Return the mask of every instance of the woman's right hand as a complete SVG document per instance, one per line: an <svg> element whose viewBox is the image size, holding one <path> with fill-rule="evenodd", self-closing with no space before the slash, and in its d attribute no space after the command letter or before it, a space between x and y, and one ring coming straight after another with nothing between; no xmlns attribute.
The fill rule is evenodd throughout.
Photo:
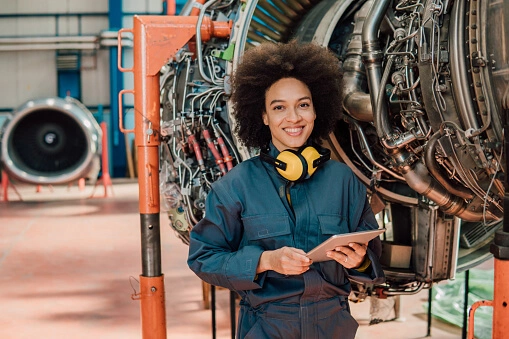
<svg viewBox="0 0 509 339"><path fill-rule="evenodd" d="M261 273L265 271L272 270L281 274L290 275L296 275L301 274L307 271L312 263L312 260L308 258L303 250L291 247L286 247L286 246L279 249L270 251L264 251L261 256L258 265L256 273Z"/></svg>

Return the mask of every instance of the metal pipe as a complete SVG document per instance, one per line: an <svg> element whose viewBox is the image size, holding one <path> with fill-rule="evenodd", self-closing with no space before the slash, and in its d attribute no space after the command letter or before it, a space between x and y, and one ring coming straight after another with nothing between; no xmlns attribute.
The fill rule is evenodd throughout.
<svg viewBox="0 0 509 339"><path fill-rule="evenodd" d="M461 198L454 196L449 192L434 179L430 175L426 166L422 162L418 162L412 167L409 165L404 166L402 172L408 185L415 191L433 201L446 213L454 215L466 221L479 221L483 220L483 211L473 211L468 209L469 205ZM486 214L486 219L495 220L495 216L487 211Z"/></svg>
<svg viewBox="0 0 509 339"><path fill-rule="evenodd" d="M368 81L368 87L371 94L370 98L372 107L376 108L374 112L375 119L374 119L378 136L382 139L386 136L391 134L391 130L388 117L387 105L385 103L384 96L379 94L383 88L381 88L382 78L382 61L384 55L378 39L378 32L386 11L392 0L380 0L373 3L367 15L362 31L362 57L366 70Z"/></svg>
<svg viewBox="0 0 509 339"><path fill-rule="evenodd" d="M197 60L199 67L199 72L202 78L209 83L213 83L213 80L205 74L203 66L202 50L202 46L201 27L206 11L209 7L219 0L208 0L201 8L196 26L196 46ZM209 71L212 73L212 70Z"/></svg>
<svg viewBox="0 0 509 339"><path fill-rule="evenodd" d="M48 43L71 42L96 42L100 39L96 36L50 36L46 37L27 37L5 38L0 38L0 45L5 44L15 44ZM116 39L116 35L114 38Z"/></svg>
<svg viewBox="0 0 509 339"><path fill-rule="evenodd" d="M453 6L453 11L451 17L451 31L449 35L451 48L450 49L450 60L452 87L456 104L458 108L460 118L463 124L465 130L471 129L478 130L479 126L475 116L475 110L471 99L467 69L465 58L465 18L464 20L466 1L456 1Z"/></svg>
<svg viewBox="0 0 509 339"><path fill-rule="evenodd" d="M351 119L348 119L350 123L354 124L355 127L358 133L360 139L364 145L366 150L367 156L370 161L374 166L383 170L394 177L402 181L406 180L400 175L391 170L379 163L375 160L370 148L369 147L367 139L364 132L361 127L355 120Z"/></svg>
<svg viewBox="0 0 509 339"><path fill-rule="evenodd" d="M471 199L475 196L473 192L467 188L455 184L449 180L448 180L447 176L437 163L435 159L435 152L438 140L441 136L440 132L436 132L429 140L425 147L424 155L424 159L426 166L434 178L448 191L455 195L460 197L464 199Z"/></svg>
<svg viewBox="0 0 509 339"><path fill-rule="evenodd" d="M363 172L358 169L356 165L352 162L343 149L337 139L332 132L328 137L328 141L332 144L332 149L336 152L338 157L344 162L365 185L369 187L371 183L371 178L366 177ZM410 205L418 205L418 201L416 198L403 195L395 193L389 190L382 187L377 187L376 191L379 192L390 201L401 202L399 203Z"/></svg>
<svg viewBox="0 0 509 339"><path fill-rule="evenodd" d="M142 275L146 277L156 277L162 275L161 264L161 252L160 231L159 214L140 214L141 228L141 237L142 263Z"/></svg>
<svg viewBox="0 0 509 339"><path fill-rule="evenodd" d="M81 50L95 50L99 48L99 45L95 43L60 43L56 44L26 44L4 45L0 45L0 51L4 52L19 51L24 51L47 50L60 50L64 49Z"/></svg>
<svg viewBox="0 0 509 339"><path fill-rule="evenodd" d="M343 64L343 107L351 116L360 121L369 122L373 122L373 110L369 93L365 93L362 88L366 81L366 76L362 59L362 31L366 17L368 13L373 1L368 1L362 7L354 16L354 27L350 42L346 53L347 57Z"/></svg>

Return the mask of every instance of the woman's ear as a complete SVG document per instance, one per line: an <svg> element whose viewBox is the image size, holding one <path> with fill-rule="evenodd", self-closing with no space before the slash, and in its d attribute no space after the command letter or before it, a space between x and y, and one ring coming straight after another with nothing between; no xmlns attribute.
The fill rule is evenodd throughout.
<svg viewBox="0 0 509 339"><path fill-rule="evenodd" d="M269 124L268 119L268 117L266 111L263 111L262 116L263 122L266 126L267 125Z"/></svg>

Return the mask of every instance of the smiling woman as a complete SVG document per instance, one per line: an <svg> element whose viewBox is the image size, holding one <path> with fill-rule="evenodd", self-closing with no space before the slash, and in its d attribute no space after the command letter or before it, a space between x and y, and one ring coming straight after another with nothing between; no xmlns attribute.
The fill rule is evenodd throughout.
<svg viewBox="0 0 509 339"><path fill-rule="evenodd" d="M350 314L348 299L351 289L350 278L377 285L385 280L379 261L381 251L380 238L375 238L366 245L354 243L332 249L327 253L329 260L322 262L313 262L305 253L335 234L377 229L378 225L367 201L366 190L346 165L330 159L330 151L320 146L319 141L331 132L339 115L333 108L340 106L340 76L338 59L326 49L316 45L291 42L287 44L263 44L246 52L242 62L232 76L232 103L235 108L237 137L247 146L260 148L260 155L244 161L211 185L205 204L206 216L191 229L188 265L205 282L237 292L241 298L237 338L354 338L358 325Z"/></svg>

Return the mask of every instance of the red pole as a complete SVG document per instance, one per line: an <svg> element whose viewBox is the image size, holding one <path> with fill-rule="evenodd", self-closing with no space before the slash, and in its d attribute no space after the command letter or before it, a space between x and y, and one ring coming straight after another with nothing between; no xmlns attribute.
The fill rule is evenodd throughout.
<svg viewBox="0 0 509 339"><path fill-rule="evenodd" d="M197 16L135 16L133 20L134 63L132 69L125 69L120 65L121 55L120 36L119 40L119 70L133 72L134 77L134 91L123 91L119 94L130 92L134 93L135 143L138 154L138 165L139 203L141 227L142 271L140 278L140 291L142 338L166 339L166 323L164 277L161 268L159 178L160 114L159 89L159 71L196 33ZM212 22L209 17L204 19L201 29L202 40L206 41L213 37L229 37L231 30L232 22ZM125 30L119 30L119 36ZM120 130L125 131L121 125Z"/></svg>
<svg viewBox="0 0 509 339"><path fill-rule="evenodd" d="M9 180L6 172L4 171L2 171L2 177L1 181L3 193L3 199L4 201L8 201L8 190Z"/></svg>
<svg viewBox="0 0 509 339"><path fill-rule="evenodd" d="M100 124L102 132L102 149L101 160L102 180L104 188L104 197L108 196L107 189L108 185L112 187L112 183L111 178L109 171L109 160L108 145L107 130L107 126L106 122L101 122Z"/></svg>
<svg viewBox="0 0 509 339"><path fill-rule="evenodd" d="M509 338L509 260L504 260L495 258L494 267L494 296L492 304L493 304L493 319L492 338L499 339L505 339Z"/></svg>

